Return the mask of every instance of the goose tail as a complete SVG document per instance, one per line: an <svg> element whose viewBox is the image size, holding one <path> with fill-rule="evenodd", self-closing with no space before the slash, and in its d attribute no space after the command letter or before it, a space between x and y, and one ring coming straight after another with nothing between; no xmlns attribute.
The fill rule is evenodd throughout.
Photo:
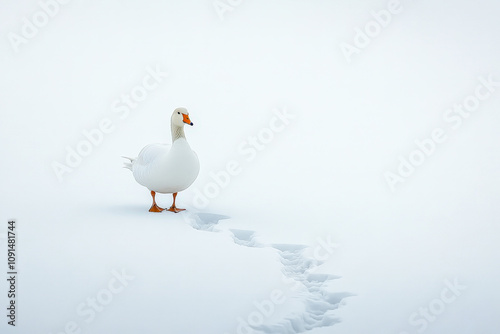
<svg viewBox="0 0 500 334"><path fill-rule="evenodd" d="M128 162L124 162L124 166L122 167L128 169L132 171L133 164L135 160L134 158L133 158L122 156L122 158L127 159L130 161Z"/></svg>

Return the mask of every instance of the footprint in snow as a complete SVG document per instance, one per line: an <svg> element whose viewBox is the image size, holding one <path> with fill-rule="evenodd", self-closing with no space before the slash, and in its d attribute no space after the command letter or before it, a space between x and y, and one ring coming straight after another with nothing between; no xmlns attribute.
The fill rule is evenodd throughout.
<svg viewBox="0 0 500 334"><path fill-rule="evenodd" d="M220 220L231 218L230 217L222 215L207 213L198 213L194 214L189 214L184 216L190 226L191 225L194 229L213 232L218 231L216 227Z"/></svg>
<svg viewBox="0 0 500 334"><path fill-rule="evenodd" d="M261 333L270 334L291 334L302 333L317 328L331 326L341 321L334 315L333 311L343 305L343 299L353 295L348 293L334 293L330 291L329 284L340 277L326 274L313 273L322 262L315 260L304 255L304 251L309 247L300 245L277 244L271 246L279 251L280 259L283 266L282 271L287 280L293 284L292 290L294 294L293 299L300 301L303 306L300 312L293 313L273 324L264 324L260 326L254 326L253 329Z"/></svg>
<svg viewBox="0 0 500 334"><path fill-rule="evenodd" d="M301 310L292 313L281 319L270 324L265 323L259 326L251 326L257 333L270 334L293 334L302 333L317 328L331 326L341 321L335 316L334 311L345 303L346 298L354 295L349 293L332 293L329 286L332 282L341 277L327 274L322 274L314 272L322 262L307 256L303 253L309 246L290 244L278 244L266 245L258 242L255 231L248 230L230 229L235 244L247 247L269 247L274 249L278 252L285 280L291 283L292 299L302 304ZM189 214L188 222L194 229L213 232L221 231L217 227L220 220L228 219L228 216L208 213Z"/></svg>
<svg viewBox="0 0 500 334"><path fill-rule="evenodd" d="M233 239L236 244L249 247L260 247L260 244L256 241L255 236L255 231L246 230L230 229L233 235Z"/></svg>

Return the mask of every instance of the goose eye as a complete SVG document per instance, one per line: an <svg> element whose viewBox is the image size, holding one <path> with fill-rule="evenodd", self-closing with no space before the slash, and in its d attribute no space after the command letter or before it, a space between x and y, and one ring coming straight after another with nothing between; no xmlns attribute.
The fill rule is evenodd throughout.
<svg viewBox="0 0 500 334"><path fill-rule="evenodd" d="M177 113L180 114L180 112Z"/></svg>

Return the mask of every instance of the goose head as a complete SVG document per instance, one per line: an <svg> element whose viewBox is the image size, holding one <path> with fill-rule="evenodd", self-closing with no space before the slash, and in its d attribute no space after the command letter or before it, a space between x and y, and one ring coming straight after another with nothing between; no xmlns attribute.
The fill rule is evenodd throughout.
<svg viewBox="0 0 500 334"><path fill-rule="evenodd" d="M171 124L174 126L178 127L183 128L185 124L187 124L193 126L193 124L190 119L189 117L189 113L186 108L180 107L175 109L172 115L171 120Z"/></svg>

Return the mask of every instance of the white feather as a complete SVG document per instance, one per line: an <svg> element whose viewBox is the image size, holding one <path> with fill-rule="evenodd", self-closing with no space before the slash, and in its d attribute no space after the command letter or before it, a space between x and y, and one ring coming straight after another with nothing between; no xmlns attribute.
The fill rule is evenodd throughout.
<svg viewBox="0 0 500 334"><path fill-rule="evenodd" d="M196 154L190 147L185 137L183 128L184 126L182 114L188 115L186 110L176 109L172 116L172 124L171 128L173 140L172 146L165 144L152 144L148 145L141 150L137 158L133 158L123 157L131 161L124 163L124 167L131 170L136 181L150 190L160 193L176 193L186 189L195 181L198 175L200 166L198 158Z"/></svg>

